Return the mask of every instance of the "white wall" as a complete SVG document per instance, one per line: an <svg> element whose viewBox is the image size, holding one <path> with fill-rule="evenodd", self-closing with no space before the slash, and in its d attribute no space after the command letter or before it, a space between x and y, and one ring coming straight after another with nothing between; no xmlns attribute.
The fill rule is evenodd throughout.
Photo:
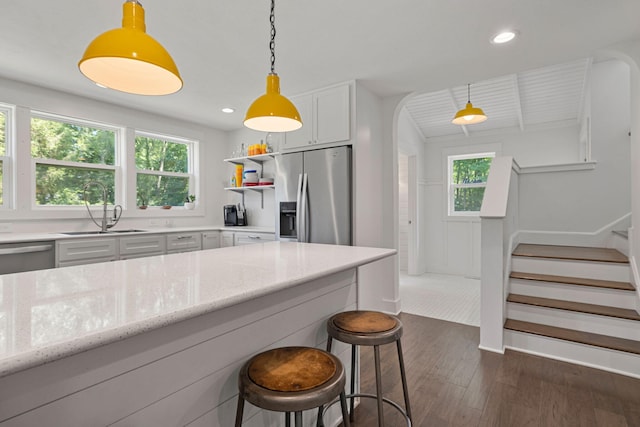
<svg viewBox="0 0 640 427"><path fill-rule="evenodd" d="M399 153L412 157L415 162L415 176L408 176L416 182L407 182L407 190L412 195L406 194L409 198L408 208L412 208L411 198L415 204L414 212L408 212L412 223L408 228L408 234L407 245L413 245L413 250L408 250L409 254L415 253L414 260L408 260L408 266L414 265L414 269L409 268L409 274L421 274L427 271L425 251L426 247L425 243L429 236L425 233L426 227L424 216L427 206L427 202L425 198L427 168L425 162L425 153L426 147L424 138L407 112L406 108L402 108L399 112L397 122L397 143Z"/></svg>
<svg viewBox="0 0 640 427"><path fill-rule="evenodd" d="M399 227L398 248L399 270L406 273L408 269L409 235L409 191L408 187L409 173L409 159L407 155L400 152L398 158L398 176L399 198L398 208L399 212Z"/></svg>
<svg viewBox="0 0 640 427"><path fill-rule="evenodd" d="M621 61L608 61L593 64L591 75L591 157L597 164L593 170L522 175L520 181L520 229L535 230L583 232L595 231L630 212L630 139L628 134L630 124L629 67ZM516 156L516 160L522 165L520 159Z"/></svg>
<svg viewBox="0 0 640 427"><path fill-rule="evenodd" d="M623 62L607 61L594 64L592 72L591 104L591 154L597 164L594 170L529 174L522 175L520 180L519 221L521 229L531 230L592 232L620 218L630 211L629 112L629 70ZM477 219L447 219L446 159L447 155L495 151L497 155L513 156L521 167L584 162L584 150L580 144L580 128L578 123L559 127L550 127L458 138L428 138L426 145L425 196L427 203L425 214L426 228L426 259L428 271L478 277L480 264L480 228Z"/></svg>
<svg viewBox="0 0 640 427"><path fill-rule="evenodd" d="M187 211L177 208L169 210L155 209L139 210L131 202L125 209L117 228L140 228L193 226L210 225L216 226L222 224L222 210L217 208L224 196L222 188L219 184L222 180L224 168L223 161L227 135L223 132L192 123L113 105L78 96L0 78L0 102L19 106L16 113L18 145L27 150L30 143L29 124L29 109L58 114L71 117L106 123L131 129L143 130L191 139L200 141L200 162L198 169L203 178L198 193L199 198L197 211ZM86 210L80 209L74 213L36 212L30 211L28 197L23 196L31 192L28 180L21 178L18 190L21 194L17 210L2 210L2 222L11 224L12 232L68 231L78 229L82 227L93 228ZM26 178L30 173L30 165L22 163L15 166L15 174Z"/></svg>

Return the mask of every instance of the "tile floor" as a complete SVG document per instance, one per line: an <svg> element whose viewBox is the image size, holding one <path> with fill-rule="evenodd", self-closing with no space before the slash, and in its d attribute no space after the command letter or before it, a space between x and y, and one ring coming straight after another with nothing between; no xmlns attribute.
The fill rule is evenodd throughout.
<svg viewBox="0 0 640 427"><path fill-rule="evenodd" d="M406 313L449 321L474 326L480 326L480 280L459 276L429 273L418 276L411 276L401 270L399 288L402 311Z"/></svg>

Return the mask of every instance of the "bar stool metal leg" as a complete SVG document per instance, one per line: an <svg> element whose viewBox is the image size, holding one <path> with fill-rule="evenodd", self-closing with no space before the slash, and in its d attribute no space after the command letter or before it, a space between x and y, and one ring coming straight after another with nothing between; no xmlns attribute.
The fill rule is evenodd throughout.
<svg viewBox="0 0 640 427"><path fill-rule="evenodd" d="M303 427L302 420L302 411L296 411L295 414L295 427Z"/></svg>
<svg viewBox="0 0 640 427"><path fill-rule="evenodd" d="M290 427L291 425L290 412L285 412L285 427Z"/></svg>
<svg viewBox="0 0 640 427"><path fill-rule="evenodd" d="M356 392L355 385L356 368L356 360L357 346L352 344L351 355L351 385L350 392L353 396ZM350 398L350 421L354 422L354 405L355 397Z"/></svg>
<svg viewBox="0 0 640 427"><path fill-rule="evenodd" d="M376 378L377 402L378 412L378 427L384 427L383 397L382 392L381 370L380 365L380 353L379 346L375 345L374 348L375 372Z"/></svg>
<svg viewBox="0 0 640 427"><path fill-rule="evenodd" d="M408 418L413 421L411 413L410 401L409 400L408 388L405 371L405 366L404 364L402 348L400 338L397 341L397 347L401 377L403 387L403 391L405 403L405 410Z"/></svg>
<svg viewBox="0 0 640 427"><path fill-rule="evenodd" d="M242 417L244 405L244 400L243 398L239 396L238 399L237 409L236 416L235 427L241 427L242 421Z"/></svg>

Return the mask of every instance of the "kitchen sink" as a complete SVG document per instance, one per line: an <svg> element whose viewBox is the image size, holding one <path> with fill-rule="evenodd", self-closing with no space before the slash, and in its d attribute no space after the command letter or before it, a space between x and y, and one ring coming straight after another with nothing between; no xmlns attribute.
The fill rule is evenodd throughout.
<svg viewBox="0 0 640 427"><path fill-rule="evenodd" d="M81 231L65 232L61 232L57 234L72 235L89 235L112 234L129 233L138 232L143 232L146 230L131 229L126 230L109 230L104 232L99 230L91 231Z"/></svg>

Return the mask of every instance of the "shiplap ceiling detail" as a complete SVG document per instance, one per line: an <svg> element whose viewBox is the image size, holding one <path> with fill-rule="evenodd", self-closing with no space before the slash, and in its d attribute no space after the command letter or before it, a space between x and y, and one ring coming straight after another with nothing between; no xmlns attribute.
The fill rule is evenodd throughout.
<svg viewBox="0 0 640 427"><path fill-rule="evenodd" d="M484 131L516 128L523 131L534 126L555 123L579 121L584 108L585 96L592 61L590 57L580 60L505 76L489 80L471 83L470 100L474 106L482 108L489 119L483 123L467 126L453 125L451 121L457 110L464 108L467 101L467 86L449 88L439 91L417 95L406 102L406 109L426 139L454 135L468 135Z"/></svg>

